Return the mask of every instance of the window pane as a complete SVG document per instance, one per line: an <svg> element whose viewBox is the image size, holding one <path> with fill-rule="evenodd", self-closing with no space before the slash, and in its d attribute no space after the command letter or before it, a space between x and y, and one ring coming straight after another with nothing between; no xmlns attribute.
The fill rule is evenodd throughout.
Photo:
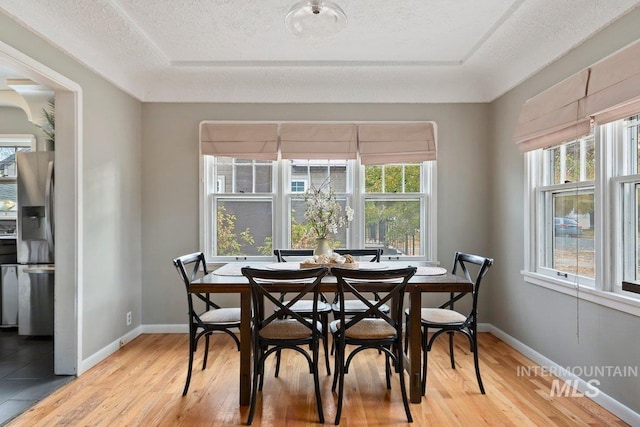
<svg viewBox="0 0 640 427"><path fill-rule="evenodd" d="M0 147L0 176L16 176L15 155L16 150L15 147Z"/></svg>
<svg viewBox="0 0 640 427"><path fill-rule="evenodd" d="M304 199L292 198L291 203L290 229L291 231L290 239L291 243L291 248L296 249L312 249L316 247L316 236L304 216L306 205ZM331 245L333 249L347 247L347 227L338 228L338 232L334 235L330 236ZM346 203L346 199L337 199L338 204L341 206L343 214L345 211Z"/></svg>
<svg viewBox="0 0 640 427"><path fill-rule="evenodd" d="M639 127L640 119L640 115L637 115L624 120L623 126L626 128L626 138L628 142L628 147L630 154L630 156L633 160L632 170L629 172L632 174L637 174L640 170L640 125Z"/></svg>
<svg viewBox="0 0 640 427"><path fill-rule="evenodd" d="M217 203L216 242L215 254L220 256L231 255L271 255L272 251L272 200L239 200L218 198Z"/></svg>
<svg viewBox="0 0 640 427"><path fill-rule="evenodd" d="M403 173L402 175L403 170L402 166L398 165L394 165L390 166L384 166L384 189L386 193L403 193Z"/></svg>
<svg viewBox="0 0 640 427"><path fill-rule="evenodd" d="M627 183L623 185L624 202L623 200L623 219L622 223L623 241L623 280L633 282L640 282L640 183Z"/></svg>
<svg viewBox="0 0 640 427"><path fill-rule="evenodd" d="M273 162L261 160L247 160L224 157L215 157L217 174L216 179L220 192L240 194L263 193L272 193L273 184L272 180Z"/></svg>
<svg viewBox="0 0 640 427"><path fill-rule="evenodd" d="M580 190L580 192L559 192L552 194L553 227L547 234L551 240L546 246L549 252L547 257L548 267L564 272L591 278L595 278L595 246L593 225L594 209L594 194L592 190Z"/></svg>
<svg viewBox="0 0 640 427"><path fill-rule="evenodd" d="M369 193L401 193L420 192L421 185L421 165L417 164L409 164L405 165L365 166L365 191Z"/></svg>
<svg viewBox="0 0 640 427"><path fill-rule="evenodd" d="M588 135L583 138L547 150L548 162L548 183L549 185L595 180L595 143L593 135Z"/></svg>
<svg viewBox="0 0 640 427"><path fill-rule="evenodd" d="M384 248L384 255L422 255L423 251L420 246L422 227L420 200L365 200L365 248Z"/></svg>
<svg viewBox="0 0 640 427"><path fill-rule="evenodd" d="M382 166L365 166L365 191L368 193L380 193L383 191L382 182Z"/></svg>
<svg viewBox="0 0 640 427"><path fill-rule="evenodd" d="M317 188L330 179L331 185L335 192L340 193L347 193L347 160L290 160L289 164L291 180L298 181L304 179L308 183L310 179L311 184Z"/></svg>
<svg viewBox="0 0 640 427"><path fill-rule="evenodd" d="M255 168L256 175L255 190L258 193L270 193L272 188L272 165L257 165Z"/></svg>
<svg viewBox="0 0 640 427"><path fill-rule="evenodd" d="M17 185L15 181L11 182L0 182L0 211L9 211L16 212L17 208Z"/></svg>

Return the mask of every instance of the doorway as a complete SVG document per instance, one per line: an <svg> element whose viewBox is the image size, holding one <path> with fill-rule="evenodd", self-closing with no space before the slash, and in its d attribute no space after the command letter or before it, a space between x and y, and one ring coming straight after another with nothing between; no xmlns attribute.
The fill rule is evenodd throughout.
<svg viewBox="0 0 640 427"><path fill-rule="evenodd" d="M0 64L11 68L24 77L51 88L55 91L56 139L55 155L56 175L56 202L54 210L56 242L55 249L56 271L53 344L53 368L56 375L79 375L80 360L81 312L82 243L82 222L81 197L82 193L81 168L82 113L81 90L79 85L3 42L0 42Z"/></svg>

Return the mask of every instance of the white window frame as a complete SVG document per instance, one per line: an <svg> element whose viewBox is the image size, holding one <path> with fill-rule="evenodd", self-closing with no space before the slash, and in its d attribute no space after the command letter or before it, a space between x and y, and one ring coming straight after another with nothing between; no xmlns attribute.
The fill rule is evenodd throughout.
<svg viewBox="0 0 640 427"><path fill-rule="evenodd" d="M541 198L543 190L553 188L540 186L544 182L543 171L544 154L542 149L526 153L524 157L525 185L524 193L525 197L524 203L525 251L524 268L521 272L526 283L536 285L640 317L640 297L623 291L620 285L623 273L622 253L623 254L622 230L621 217L622 187L625 183L640 179L640 175L628 176L628 166L630 160L621 143L622 133L621 126L615 122L600 126L595 124L594 129L596 177L593 183L594 190L595 264L596 272L594 282L576 280L575 276L560 277L555 270L546 271L540 268L540 258L543 251L544 237L539 235L544 229ZM577 189L592 185L588 182L571 184Z"/></svg>

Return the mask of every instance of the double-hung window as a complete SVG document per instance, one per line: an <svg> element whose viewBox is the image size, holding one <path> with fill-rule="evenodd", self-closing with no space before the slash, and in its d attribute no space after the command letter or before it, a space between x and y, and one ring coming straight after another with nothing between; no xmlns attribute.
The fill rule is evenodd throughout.
<svg viewBox="0 0 640 427"><path fill-rule="evenodd" d="M581 138L548 149L540 150L529 154L532 167L536 169L537 182L532 183L535 187L535 201L534 216L538 231L534 236L536 247L536 270L543 274L576 282L593 287L596 272L595 253L595 146L593 134L589 134Z"/></svg>
<svg viewBox="0 0 640 427"><path fill-rule="evenodd" d="M348 207L354 210L353 220L331 237L333 248L382 248L384 259L407 259L434 260L436 256L435 160L406 163L399 161L397 155L387 164L377 158L364 165L355 153L352 158L323 158L317 153L311 158L297 158L291 154L278 151L278 160L248 159L249 155L230 156L203 155L201 243L207 258L213 262L252 259L271 259L274 248L312 249L316 246L315 235L305 219L305 192L329 182L344 213ZM230 132L224 125L213 125L212 129ZM300 140L300 125L295 124L296 138ZM313 129L325 132L324 128L314 124ZM290 150L297 147L290 144L285 147ZM212 133L208 138L216 139Z"/></svg>
<svg viewBox="0 0 640 427"><path fill-rule="evenodd" d="M584 291L581 297L638 314L640 303L631 302L640 298L640 114L601 125L595 122L591 133L552 147L529 152L525 155L528 184L527 234L529 242L525 267L525 277L527 281L556 289L578 288Z"/></svg>

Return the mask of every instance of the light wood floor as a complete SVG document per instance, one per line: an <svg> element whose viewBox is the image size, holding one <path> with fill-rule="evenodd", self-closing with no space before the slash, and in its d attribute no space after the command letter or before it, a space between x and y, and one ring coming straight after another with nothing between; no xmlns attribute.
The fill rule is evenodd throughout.
<svg viewBox="0 0 640 427"><path fill-rule="evenodd" d="M186 334L155 334L140 336L112 356L50 396L12 422L9 426L212 426L245 424L248 408L238 406L238 355L230 338L220 334L213 338L208 367L201 371L202 352L200 348L196 362L200 364L193 374L189 395L181 397L185 378L188 346ZM481 371L487 395L481 395L478 389L472 362L464 337L456 339L456 370L450 369L444 336L430 353L428 391L421 404L411 404L415 426L492 426L503 425L534 426L625 425L622 421L585 397L549 397L553 376L518 376L517 366L531 367L533 363L493 336L480 333ZM374 426L407 425L399 391L398 375L393 375L392 390L387 391L384 382L383 357L372 351L357 356L346 380L345 395L341 425ZM280 378L273 378L273 364L269 365L262 395L258 400L254 426L317 424L312 378L301 356L290 351L284 353ZM331 392L331 377L321 375L323 404L327 424L333 424L337 396Z"/></svg>

